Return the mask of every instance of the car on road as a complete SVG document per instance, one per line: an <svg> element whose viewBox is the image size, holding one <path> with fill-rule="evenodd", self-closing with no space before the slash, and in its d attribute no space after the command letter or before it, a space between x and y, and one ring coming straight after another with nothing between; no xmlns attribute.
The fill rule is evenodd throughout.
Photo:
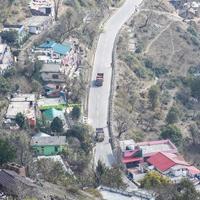
<svg viewBox="0 0 200 200"><path fill-rule="evenodd" d="M99 87L103 85L104 77L104 73L97 73L95 84L98 88Z"/></svg>
<svg viewBox="0 0 200 200"><path fill-rule="evenodd" d="M104 141L105 136L104 135L104 129L102 128L96 128L96 131L95 138L97 142L101 142Z"/></svg>

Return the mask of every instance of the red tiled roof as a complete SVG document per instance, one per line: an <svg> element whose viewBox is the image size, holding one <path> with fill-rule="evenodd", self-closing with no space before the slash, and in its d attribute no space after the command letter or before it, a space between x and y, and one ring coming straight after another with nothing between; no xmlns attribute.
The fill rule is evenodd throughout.
<svg viewBox="0 0 200 200"><path fill-rule="evenodd" d="M177 154L167 153L160 152L150 157L147 161L147 162L151 164L157 169L160 171L165 171L167 170L175 165L181 165L188 166L189 164L182 158L176 155Z"/></svg>
<svg viewBox="0 0 200 200"><path fill-rule="evenodd" d="M132 157L134 158L126 157L125 159L125 156L122 160L123 163L125 164L138 161L142 161L143 159L144 158L140 158Z"/></svg>

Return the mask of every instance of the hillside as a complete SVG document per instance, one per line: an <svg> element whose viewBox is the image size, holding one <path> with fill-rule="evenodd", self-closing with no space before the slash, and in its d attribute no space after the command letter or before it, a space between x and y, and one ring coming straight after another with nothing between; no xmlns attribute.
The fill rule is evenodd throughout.
<svg viewBox="0 0 200 200"><path fill-rule="evenodd" d="M199 21L184 22L182 18L178 16L173 6L167 1L150 1L146 0L140 10L135 14L134 19L129 21L122 31L119 41L117 50L118 58L116 69L117 77L116 81L115 104L114 108L115 128L118 137L123 138L132 138L138 141L142 141L150 139L158 139L162 130L169 126L176 126L180 131L183 138L179 144L179 149L185 152L185 156L192 162L199 164L198 160L200 160L198 156L199 149L199 142L200 132L195 132L196 141L194 146L194 134L191 127L199 127L199 111L200 106L197 95L194 94L194 90L191 86L196 79L193 74L199 70L200 55L199 50L200 46ZM188 152L188 149L194 153Z"/></svg>
<svg viewBox="0 0 200 200"><path fill-rule="evenodd" d="M0 16L0 25L1 23L10 22L15 23L19 22L23 20L30 15L27 4L28 4L29 0L0 0L0 11L1 9Z"/></svg>

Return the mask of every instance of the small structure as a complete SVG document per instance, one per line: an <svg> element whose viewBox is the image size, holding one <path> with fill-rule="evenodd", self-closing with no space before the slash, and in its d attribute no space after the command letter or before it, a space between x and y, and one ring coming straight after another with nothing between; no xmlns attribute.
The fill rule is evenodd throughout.
<svg viewBox="0 0 200 200"><path fill-rule="evenodd" d="M39 156L44 155L44 156L55 155L63 151L64 147L66 144L66 137L64 136L51 136L47 134L42 133L44 134L39 133L32 137L31 142L31 146L33 149L35 153L35 155Z"/></svg>
<svg viewBox="0 0 200 200"><path fill-rule="evenodd" d="M40 71L42 79L45 82L57 82L61 83L65 82L65 73L60 64L50 63L48 64L43 64L42 69Z"/></svg>
<svg viewBox="0 0 200 200"><path fill-rule="evenodd" d="M62 110L58 110L54 108L49 108L51 109L48 109L42 112L43 117L46 122L50 123L54 120L53 119L57 117L61 119L64 124L66 123L65 116L64 117L64 112Z"/></svg>
<svg viewBox="0 0 200 200"><path fill-rule="evenodd" d="M7 111L5 117L6 119L10 119L11 121L11 122L15 120L16 116L18 113L22 113L25 117L26 118L28 123L30 126L31 127L35 127L36 123L36 99L34 94L18 94L11 97L9 107L8 105Z"/></svg>
<svg viewBox="0 0 200 200"><path fill-rule="evenodd" d="M13 58L11 53L10 48L7 44L1 44L0 42L0 72L2 75L5 71L6 70L13 65Z"/></svg>
<svg viewBox="0 0 200 200"><path fill-rule="evenodd" d="M21 176L22 176L26 177L27 171L26 167L19 165L15 163L8 163L3 167L8 170L14 171Z"/></svg>
<svg viewBox="0 0 200 200"><path fill-rule="evenodd" d="M23 43L25 39L28 35L28 33L25 29L25 27L21 24L4 24L3 27L3 31L13 31L17 33L17 44L19 44L19 45Z"/></svg>
<svg viewBox="0 0 200 200"><path fill-rule="evenodd" d="M23 22L25 27L28 29L29 33L34 34L40 34L42 31L47 30L52 23L52 18L48 16L33 16L29 18L28 18Z"/></svg>
<svg viewBox="0 0 200 200"><path fill-rule="evenodd" d="M62 86L60 84L56 83L57 84L49 83L47 84L43 87L44 91L44 95L47 97L53 98L60 97L62 93Z"/></svg>
<svg viewBox="0 0 200 200"><path fill-rule="evenodd" d="M29 5L32 15L43 15L50 16L54 17L55 16L55 12L54 5L53 1L49 0L31 0L30 4Z"/></svg>

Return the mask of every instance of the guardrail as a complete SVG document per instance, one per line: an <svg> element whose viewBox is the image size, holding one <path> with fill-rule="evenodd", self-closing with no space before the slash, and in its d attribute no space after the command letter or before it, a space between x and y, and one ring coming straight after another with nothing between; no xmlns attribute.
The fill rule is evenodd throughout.
<svg viewBox="0 0 200 200"><path fill-rule="evenodd" d="M97 189L102 190L115 193L120 194L124 196L131 197L138 197L142 199L140 200L153 200L155 199L154 195L148 194L142 191L136 191L128 192L118 189L108 187L104 186L99 186L99 188Z"/></svg>

